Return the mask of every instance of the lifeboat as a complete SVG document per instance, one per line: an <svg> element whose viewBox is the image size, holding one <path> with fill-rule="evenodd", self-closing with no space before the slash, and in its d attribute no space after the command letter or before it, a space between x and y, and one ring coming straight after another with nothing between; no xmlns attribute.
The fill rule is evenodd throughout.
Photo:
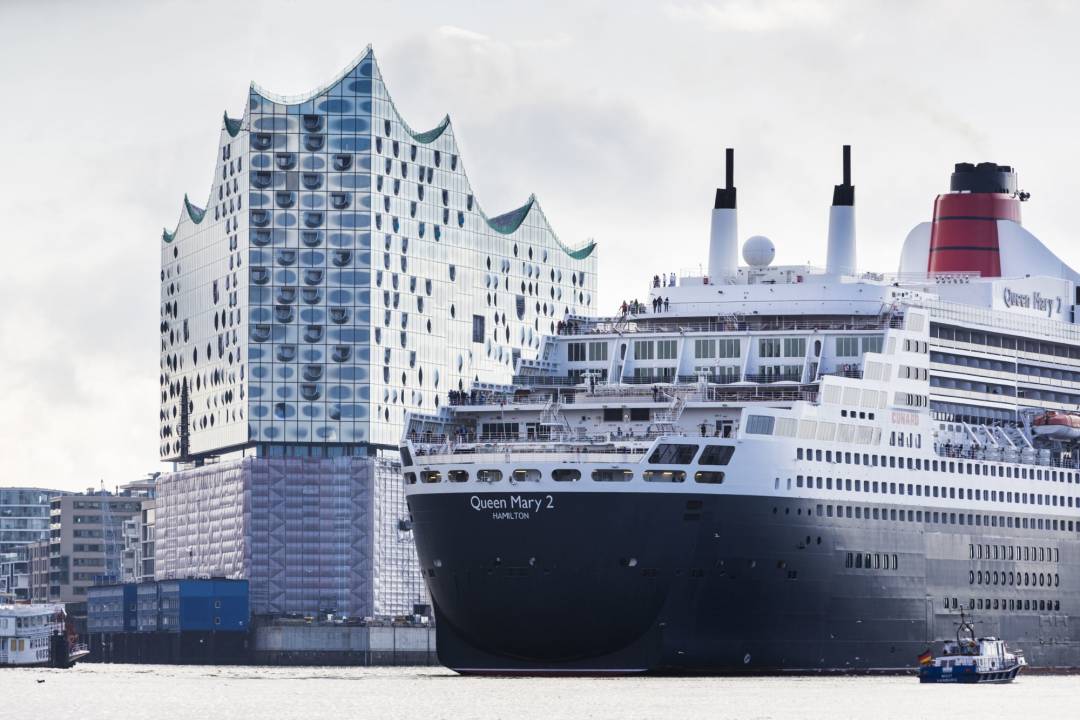
<svg viewBox="0 0 1080 720"><path fill-rule="evenodd" d="M1037 436L1055 439L1070 440L1080 439L1080 413L1064 413L1052 411L1048 411L1036 417L1032 421L1033 433Z"/></svg>

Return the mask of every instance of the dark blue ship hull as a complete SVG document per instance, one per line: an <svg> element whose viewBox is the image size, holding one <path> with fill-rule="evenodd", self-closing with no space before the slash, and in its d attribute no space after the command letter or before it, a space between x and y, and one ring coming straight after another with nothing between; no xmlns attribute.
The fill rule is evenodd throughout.
<svg viewBox="0 0 1080 720"><path fill-rule="evenodd" d="M436 608L438 657L446 666L462 672L539 673L633 672L706 673L907 670L932 640L953 635L956 611L944 607L946 597L966 604L975 591L969 584L969 542L989 541L989 529L943 526L869 519L823 517L813 501L794 498L662 493L463 493L413 494L408 497L420 562ZM1029 596L1060 599L1059 612L982 612L980 632L1006 637L1027 651L1031 665L1080 666L1076 580L1067 570L1077 560L1076 538L1059 533L993 528L1001 542L1053 545L1060 548L1061 587L1026 591ZM847 567L851 554L889 555L888 568ZM1018 595L1020 588L993 588L993 596Z"/></svg>

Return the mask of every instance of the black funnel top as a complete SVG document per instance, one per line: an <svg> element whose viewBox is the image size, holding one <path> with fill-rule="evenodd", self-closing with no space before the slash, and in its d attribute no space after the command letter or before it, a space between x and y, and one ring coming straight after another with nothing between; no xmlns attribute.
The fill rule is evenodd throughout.
<svg viewBox="0 0 1080 720"><path fill-rule="evenodd" d="M850 163L851 155L851 145L843 145L843 184L834 186L833 206L854 206L854 187L851 183L851 167Z"/></svg>
<svg viewBox="0 0 1080 720"><path fill-rule="evenodd" d="M715 198L714 209L736 209L736 189L734 185L734 152L733 148L726 148L726 187L722 188L717 188Z"/></svg>
<svg viewBox="0 0 1080 720"><path fill-rule="evenodd" d="M951 176L950 188L952 192L992 193L1015 194L1017 190L1017 181L1014 169L1009 166L1000 165L990 162L984 162L976 165L971 163L957 163Z"/></svg>

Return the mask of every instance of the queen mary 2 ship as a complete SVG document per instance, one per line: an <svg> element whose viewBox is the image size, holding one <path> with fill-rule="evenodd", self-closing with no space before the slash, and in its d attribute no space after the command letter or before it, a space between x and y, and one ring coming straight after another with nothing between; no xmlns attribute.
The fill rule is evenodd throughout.
<svg viewBox="0 0 1080 720"><path fill-rule="evenodd" d="M715 193L707 276L649 281L652 300L611 318L566 318L559 335L546 338L535 360L520 360L513 386L480 386L454 395L438 415L412 417L402 443L404 479L420 562L436 610L439 659L458 672L497 673L869 671L908 668L930 642L952 636L962 608L975 614L981 634L1001 637L1024 649L1032 666L1080 667L1080 432L1036 432L1036 428L1069 427L1080 402L1080 277L1020 224L1021 200L1013 168L989 163L955 165L950 191L936 198L932 222L920 224L906 237L897 274L856 274L853 186L845 147L844 183L835 187L829 221L827 267L774 266L772 242L758 235L744 243L739 265L732 152L728 151L727 184Z"/></svg>

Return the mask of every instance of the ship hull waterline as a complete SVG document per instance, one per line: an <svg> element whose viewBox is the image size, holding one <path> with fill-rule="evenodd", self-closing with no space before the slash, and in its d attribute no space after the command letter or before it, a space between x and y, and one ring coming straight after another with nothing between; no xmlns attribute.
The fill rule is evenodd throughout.
<svg viewBox="0 0 1080 720"><path fill-rule="evenodd" d="M643 673L710 674L912 672L916 658L933 640L950 636L957 614L943 607L942 597L968 597L967 569L927 560L955 554L944 549L967 542L960 532L911 526L900 531L886 524L817 517L814 504L806 499L702 493L522 492L415 493L408 497L420 562L436 611L438 656L443 665L462 673L529 674ZM1039 613L1002 613L982 615L983 629L1027 650L1032 666L1075 667L1080 656L1080 637L1041 645ZM889 570L845 568L847 553L888 551L896 566ZM1072 610L1076 594L1070 586L1061 603Z"/></svg>

